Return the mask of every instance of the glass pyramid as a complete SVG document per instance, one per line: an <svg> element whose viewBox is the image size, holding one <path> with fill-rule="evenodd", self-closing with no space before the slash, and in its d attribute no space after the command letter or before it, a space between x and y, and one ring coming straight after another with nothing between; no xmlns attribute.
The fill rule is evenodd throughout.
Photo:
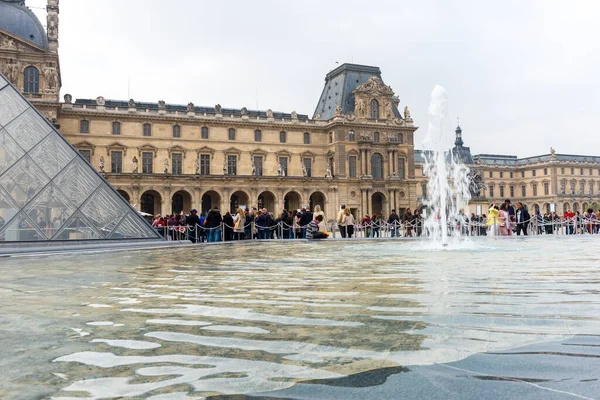
<svg viewBox="0 0 600 400"><path fill-rule="evenodd" d="M109 184L15 88L0 74L0 242L48 241L52 240L157 239L161 238L130 204L118 194Z"/></svg>

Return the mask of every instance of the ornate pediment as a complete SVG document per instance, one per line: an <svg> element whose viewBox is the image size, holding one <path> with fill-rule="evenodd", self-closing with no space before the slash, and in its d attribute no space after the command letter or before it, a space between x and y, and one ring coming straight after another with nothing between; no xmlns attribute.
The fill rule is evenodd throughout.
<svg viewBox="0 0 600 400"><path fill-rule="evenodd" d="M178 145L174 145L168 149L170 158L173 153L182 153L184 158L187 152L187 149L183 148L183 147Z"/></svg>
<svg viewBox="0 0 600 400"><path fill-rule="evenodd" d="M20 52L29 53L49 53L48 51L41 48L18 37L12 35L6 31L0 28L0 50L12 50Z"/></svg>
<svg viewBox="0 0 600 400"><path fill-rule="evenodd" d="M149 144L145 144L145 145L140 146L137 148L139 156L141 157L143 152L153 152L155 158L157 157L158 149L157 147Z"/></svg>
<svg viewBox="0 0 600 400"><path fill-rule="evenodd" d="M115 142L111 144L110 143L107 147L106 145L107 151L107 155L110 156L110 152L114 150L115 151L123 151L123 154L126 155L127 151L127 146L119 142Z"/></svg>
<svg viewBox="0 0 600 400"><path fill-rule="evenodd" d="M372 76L365 84L361 85L352 92L355 94L366 94L372 97L390 97L394 95L393 90L388 86L384 84L380 78L376 76Z"/></svg>
<svg viewBox="0 0 600 400"><path fill-rule="evenodd" d="M96 147L97 146L92 143L88 141L81 141L83 142L79 142L72 145L79 150L89 150L91 151L91 155L94 155L95 149Z"/></svg>
<svg viewBox="0 0 600 400"><path fill-rule="evenodd" d="M301 159L308 158L313 159L313 161L316 157L316 154L309 151L305 151L300 155Z"/></svg>
<svg viewBox="0 0 600 400"><path fill-rule="evenodd" d="M235 155L241 155L242 151L234 147L231 147L229 148L222 151L226 154Z"/></svg>
<svg viewBox="0 0 600 400"><path fill-rule="evenodd" d="M196 150L196 152L198 157L198 159L200 154L209 154L211 155L211 159L215 157L214 156L215 150L214 149L207 146L203 146L203 147Z"/></svg>

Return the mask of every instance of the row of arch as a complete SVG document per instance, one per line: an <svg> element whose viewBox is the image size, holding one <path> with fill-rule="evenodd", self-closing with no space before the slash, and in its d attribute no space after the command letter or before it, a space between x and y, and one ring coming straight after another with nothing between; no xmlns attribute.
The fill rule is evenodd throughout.
<svg viewBox="0 0 600 400"><path fill-rule="evenodd" d="M572 203L566 202L562 204L562 212L563 214L567 212L567 210L571 210L575 212L585 213L589 207L594 210L598 210L600 205L595 202L591 204L584 202L581 204L577 202ZM539 211L542 213L551 213L551 207L550 203L544 203L540 208L539 204L534 203L531 207L534 211ZM558 204L555 211L559 215L561 212L561 208L560 210Z"/></svg>
<svg viewBox="0 0 600 400"><path fill-rule="evenodd" d="M243 190L239 190L230 195L228 211L233 213L241 206L264 208L272 212L281 212L275 208L278 204L276 195L272 192L267 190L260 193L257 198L251 200L251 196ZM322 192L316 191L309 196L308 203L304 203L301 195L295 191L290 191L284 195L283 202L283 207L288 210L300 209L303 205L309 206L311 210L318 204L322 209L325 207L326 197ZM162 211L163 196L156 190L146 190L140 197L139 208L142 212L154 215L161 213ZM186 190L179 190L172 195L170 200L171 202L170 213L175 214L187 213L196 205L193 205L192 195ZM221 194L214 190L209 190L202 195L199 207L199 212L206 213L212 208L221 208L223 201ZM131 196L125 190L119 189L121 196L131 203Z"/></svg>

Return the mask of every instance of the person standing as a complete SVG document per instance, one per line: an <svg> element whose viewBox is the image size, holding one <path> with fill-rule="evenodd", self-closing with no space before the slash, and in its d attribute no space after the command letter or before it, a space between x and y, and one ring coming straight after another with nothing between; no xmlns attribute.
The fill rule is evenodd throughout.
<svg viewBox="0 0 600 400"><path fill-rule="evenodd" d="M346 232L346 237L351 239L354 233L354 218L350 211L350 209L346 208L345 207L342 223L345 228Z"/></svg>
<svg viewBox="0 0 600 400"><path fill-rule="evenodd" d="M220 228L223 219L218 209L214 208L209 211L205 223L208 230L208 242L216 242L221 240L221 232Z"/></svg>
<svg viewBox="0 0 600 400"><path fill-rule="evenodd" d="M227 211L225 215L224 217L223 215L224 234L225 234L224 240L227 241L231 241L233 237L234 227L234 221L229 211Z"/></svg>
<svg viewBox="0 0 600 400"><path fill-rule="evenodd" d="M245 223L246 219L244 210L241 207L237 209L237 212L233 219L234 235L234 240L242 240L244 237L245 227Z"/></svg>
<svg viewBox="0 0 600 400"><path fill-rule="evenodd" d="M322 220L319 224L319 227L320 231L324 231L325 229L325 224L326 218L325 220L325 215L320 206L321 205L316 205L314 209L313 216L314 220L316 220L316 218L319 214L320 215L322 216Z"/></svg>
<svg viewBox="0 0 600 400"><path fill-rule="evenodd" d="M389 224L389 228L391 233L391 237L399 236L399 227L400 219L398 215L397 214L395 209L391 209L391 214L388 219L387 222Z"/></svg>
<svg viewBox="0 0 600 400"><path fill-rule="evenodd" d="M402 222L405 226L406 232L406 236L408 237L412 237L413 225L413 216L412 212L410 208L408 208L402 218Z"/></svg>
<svg viewBox="0 0 600 400"><path fill-rule="evenodd" d="M346 205L342 205L339 212L338 213L336 221L338 225L341 237L344 238L346 237L346 230L344 225L343 224L343 219L345 215L345 213Z"/></svg>
<svg viewBox="0 0 600 400"><path fill-rule="evenodd" d="M361 221L360 225L363 230L364 234L363 232L364 237L370 237L371 227L371 219L368 214L366 214Z"/></svg>
<svg viewBox="0 0 600 400"><path fill-rule="evenodd" d="M197 213L197 209L192 209L190 213L186 218L186 225L188 225L189 233L189 239L194 243L198 242L200 226L200 219Z"/></svg>
<svg viewBox="0 0 600 400"><path fill-rule="evenodd" d="M370 237L374 239L375 236L379 238L380 236L380 228L382 223L381 219L378 215L378 214L374 213L371 217L371 230Z"/></svg>
<svg viewBox="0 0 600 400"><path fill-rule="evenodd" d="M312 220L313 222L313 213L303 207L301 211L300 221L299 222L301 229L301 238L304 239L306 238L306 229L308 225Z"/></svg>
<svg viewBox="0 0 600 400"><path fill-rule="evenodd" d="M281 214L279 219L280 227L280 231L283 239L293 239L293 222L289 212L284 209Z"/></svg>
<svg viewBox="0 0 600 400"><path fill-rule="evenodd" d="M491 204L488 213L487 223L489 236L498 236L499 232L498 233L499 219L499 212L498 208L495 204Z"/></svg>
<svg viewBox="0 0 600 400"><path fill-rule="evenodd" d="M527 231L528 223L529 225L530 216L527 210L521 202L517 202L517 208L515 217L516 219L516 236L520 236L521 232L526 236L528 235Z"/></svg>

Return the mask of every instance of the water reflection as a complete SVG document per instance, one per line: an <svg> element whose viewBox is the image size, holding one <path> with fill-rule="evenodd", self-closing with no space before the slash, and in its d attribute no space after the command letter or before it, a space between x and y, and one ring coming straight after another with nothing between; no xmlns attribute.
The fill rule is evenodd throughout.
<svg viewBox="0 0 600 400"><path fill-rule="evenodd" d="M284 389L302 380L325 381L375 369L388 368L396 373L398 367L449 362L480 352L502 351L526 344L543 342L599 330L597 260L586 250L595 239L562 237L524 241L492 240L476 242L477 250L425 252L417 242L367 242L279 243L213 246L176 250L53 257L39 260L8 260L6 286L13 296L20 290L28 293L11 298L24 301L18 307L8 295L1 298L8 322L15 323L24 313L27 318L18 322L25 332L43 319L43 329L37 328L36 335L53 334L56 350L34 354L41 370L37 389L58 399L82 395L94 398L200 392L203 397L214 394L249 394ZM10 352L3 365L4 369L20 359ZM58 382L53 372L67 377ZM9 388L20 385L17 376Z"/></svg>

